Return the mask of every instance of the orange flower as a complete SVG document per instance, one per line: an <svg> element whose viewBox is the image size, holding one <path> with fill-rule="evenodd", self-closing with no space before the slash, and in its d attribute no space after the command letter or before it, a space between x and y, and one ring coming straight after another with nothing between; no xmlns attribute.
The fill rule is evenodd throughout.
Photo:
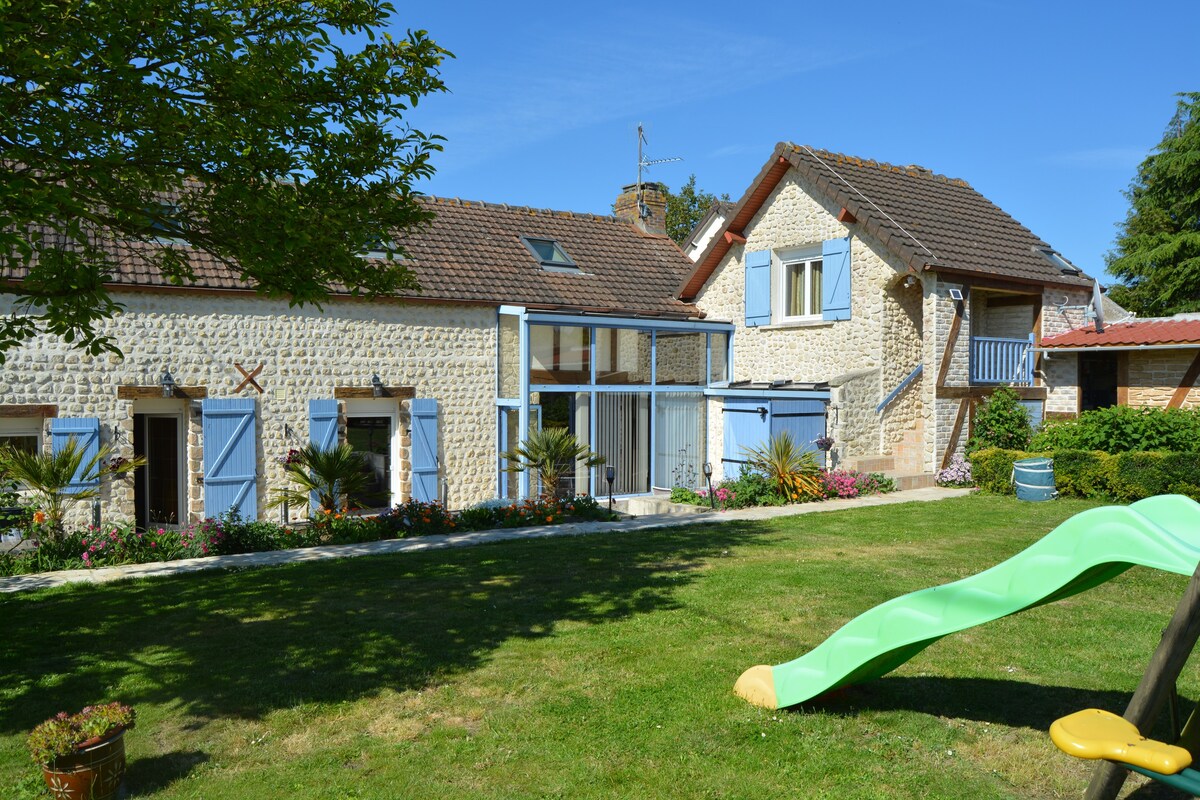
<svg viewBox="0 0 1200 800"><path fill-rule="evenodd" d="M42 511L38 511L33 514L33 522L36 524L41 524L45 522L48 516Z"/></svg>

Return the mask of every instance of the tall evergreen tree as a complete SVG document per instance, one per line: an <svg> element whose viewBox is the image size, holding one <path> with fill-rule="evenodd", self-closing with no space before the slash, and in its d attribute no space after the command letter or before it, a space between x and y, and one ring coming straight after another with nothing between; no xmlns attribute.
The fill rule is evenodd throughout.
<svg viewBox="0 0 1200 800"><path fill-rule="evenodd" d="M667 234L682 247L686 245L689 235L695 226L714 203L718 201L730 201L728 193L719 196L697 189L696 184L696 176L693 172L678 192L673 192L664 186L667 199L666 216Z"/></svg>
<svg viewBox="0 0 1200 800"><path fill-rule="evenodd" d="M1165 132L1163 140L1141 164L1127 194L1131 207L1117 240L1116 248L1107 255L1107 270L1125 283L1113 288L1110 294L1115 301L1143 316L1165 316L1181 312L1200 311L1200 92L1180 93L1176 112Z"/></svg>

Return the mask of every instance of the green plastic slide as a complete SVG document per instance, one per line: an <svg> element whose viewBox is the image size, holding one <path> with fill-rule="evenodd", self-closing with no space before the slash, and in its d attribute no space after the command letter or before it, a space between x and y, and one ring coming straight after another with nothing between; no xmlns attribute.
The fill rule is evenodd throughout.
<svg viewBox="0 0 1200 800"><path fill-rule="evenodd" d="M945 585L917 591L883 603L851 620L816 648L798 659L776 666L760 665L747 670L738 680L734 692L754 704L770 708L781 708L802 703L829 691L883 676L944 636L1086 591L1138 565L1190 576L1200 562L1200 504L1179 495L1163 495L1122 506L1096 508L1076 514L1022 552L982 573Z"/></svg>

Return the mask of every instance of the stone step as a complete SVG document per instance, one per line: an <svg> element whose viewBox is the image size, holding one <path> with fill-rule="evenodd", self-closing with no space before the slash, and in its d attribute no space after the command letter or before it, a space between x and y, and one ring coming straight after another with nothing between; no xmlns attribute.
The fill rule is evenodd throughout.
<svg viewBox="0 0 1200 800"><path fill-rule="evenodd" d="M869 456L849 459L845 465L849 469L853 469L863 472L887 472L895 468L895 460L893 456Z"/></svg>
<svg viewBox="0 0 1200 800"><path fill-rule="evenodd" d="M897 475L889 475L894 481L896 485L896 489L900 491L915 489L932 487L936 485L936 476L931 473L923 473L919 474Z"/></svg>

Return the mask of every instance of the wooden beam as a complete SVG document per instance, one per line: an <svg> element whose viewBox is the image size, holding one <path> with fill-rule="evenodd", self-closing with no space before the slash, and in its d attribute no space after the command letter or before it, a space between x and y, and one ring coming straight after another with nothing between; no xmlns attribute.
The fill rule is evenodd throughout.
<svg viewBox="0 0 1200 800"><path fill-rule="evenodd" d="M162 385L144 386L125 385L116 387L118 399L127 400L152 399L163 399ZM207 397L207 386L176 386L172 396L177 399L203 399Z"/></svg>
<svg viewBox="0 0 1200 800"><path fill-rule="evenodd" d="M1126 720L1135 725L1143 736L1151 736L1154 724L1200 636L1200 567L1196 568L1179 603L1123 716ZM1128 774L1127 768L1110 761L1102 761L1094 773L1085 795L1085 800L1115 800Z"/></svg>
<svg viewBox="0 0 1200 800"><path fill-rule="evenodd" d="M981 399L991 396L1000 386L946 387L942 386L935 389L936 397L940 399L958 399L966 397L974 399ZM1043 386L1021 387L1015 386L1011 388L1015 391L1020 399L1027 400L1046 400L1048 389Z"/></svg>
<svg viewBox="0 0 1200 800"><path fill-rule="evenodd" d="M955 421L944 452L941 465L941 469L946 469L951 461L959 439L968 410L972 403L969 398L965 397L961 399Z"/></svg>
<svg viewBox="0 0 1200 800"><path fill-rule="evenodd" d="M994 308L1018 306L1032 306L1041 295L1026 294L1020 295L992 296L987 298L986 305L989 308Z"/></svg>
<svg viewBox="0 0 1200 800"><path fill-rule="evenodd" d="M735 243L744 245L747 241L745 237L731 231L726 231L724 234L724 238L727 243L731 245Z"/></svg>
<svg viewBox="0 0 1200 800"><path fill-rule="evenodd" d="M845 224L852 224L857 222L857 218L845 207L842 207L837 216L838 221Z"/></svg>
<svg viewBox="0 0 1200 800"><path fill-rule="evenodd" d="M373 387L359 387L335 387L334 394L335 399L376 399ZM407 386L384 386L382 398L395 399L411 399L415 397L415 387Z"/></svg>
<svg viewBox="0 0 1200 800"><path fill-rule="evenodd" d="M1191 389L1195 384L1198 377L1200 377L1200 352L1199 350L1187 370L1174 394L1168 404L1168 408L1181 408Z"/></svg>
<svg viewBox="0 0 1200 800"><path fill-rule="evenodd" d="M54 404L0 404L0 417L9 417L32 418L36 417L49 418L56 418L58 414L58 406Z"/></svg>
<svg viewBox="0 0 1200 800"><path fill-rule="evenodd" d="M962 321L965 311L965 303L970 300L970 285L964 284L962 288L964 299L956 302L955 316L952 322L935 385L938 388L944 387L961 327Z"/></svg>

